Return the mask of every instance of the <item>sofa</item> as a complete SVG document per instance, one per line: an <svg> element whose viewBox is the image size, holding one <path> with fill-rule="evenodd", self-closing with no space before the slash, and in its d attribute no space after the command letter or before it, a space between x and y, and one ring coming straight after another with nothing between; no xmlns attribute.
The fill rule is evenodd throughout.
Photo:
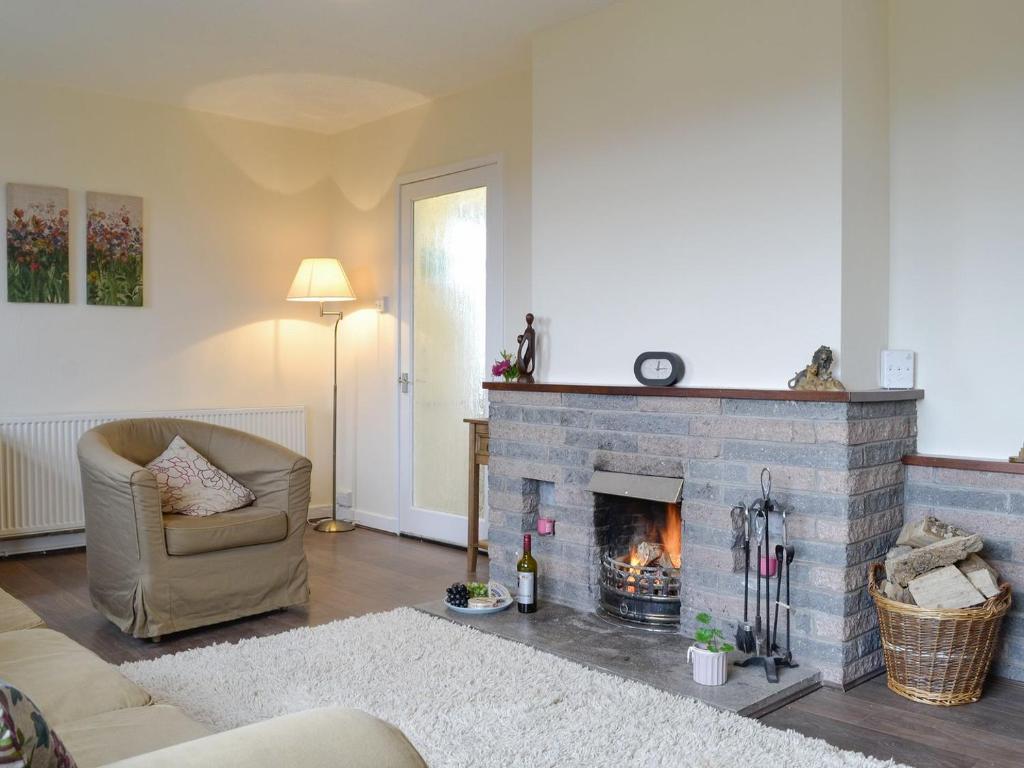
<svg viewBox="0 0 1024 768"><path fill-rule="evenodd" d="M304 603L308 600L308 571L302 543L309 506L311 465L309 460L279 445L244 432L203 422L165 418L147 418L110 422L86 432L77 444L84 498L89 590L94 607L123 631L139 638L159 639L163 635ZM162 513L155 477L145 466L162 453L177 434L212 463L251 490L257 499L251 506L206 517Z"/></svg>
<svg viewBox="0 0 1024 768"><path fill-rule="evenodd" d="M425 762L399 729L356 709L334 708L309 710L215 734L173 705L155 703L149 694L91 652L60 633L47 628L39 617L22 603L0 589L0 678L24 692L36 705L80 768L199 768L241 766L248 768L279 768L283 766L310 768L425 768Z"/></svg>

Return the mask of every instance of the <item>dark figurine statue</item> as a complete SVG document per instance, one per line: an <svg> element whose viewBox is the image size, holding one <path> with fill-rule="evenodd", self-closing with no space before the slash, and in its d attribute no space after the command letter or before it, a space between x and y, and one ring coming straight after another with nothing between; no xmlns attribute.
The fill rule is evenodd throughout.
<svg viewBox="0 0 1024 768"><path fill-rule="evenodd" d="M529 312L525 317L528 326L517 338L519 345L517 353L517 367L519 372L517 383L533 384L534 380L536 331L532 326L535 316Z"/></svg>
<svg viewBox="0 0 1024 768"><path fill-rule="evenodd" d="M830 347L823 345L817 349L813 356L810 364L796 374L788 383L788 388L796 390L828 391L845 390L844 386L840 380L834 378L831 370L834 360L834 356Z"/></svg>

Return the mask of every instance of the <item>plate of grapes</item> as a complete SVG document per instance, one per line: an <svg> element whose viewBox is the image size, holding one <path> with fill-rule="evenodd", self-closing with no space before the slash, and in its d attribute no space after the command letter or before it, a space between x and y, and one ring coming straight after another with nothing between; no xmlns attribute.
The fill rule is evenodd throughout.
<svg viewBox="0 0 1024 768"><path fill-rule="evenodd" d="M486 584L478 582L461 583L457 582L447 588L446 597L444 601L447 608L457 613L477 615L486 615L500 612L508 608L513 601L510 591L503 585L495 581L491 581Z"/></svg>

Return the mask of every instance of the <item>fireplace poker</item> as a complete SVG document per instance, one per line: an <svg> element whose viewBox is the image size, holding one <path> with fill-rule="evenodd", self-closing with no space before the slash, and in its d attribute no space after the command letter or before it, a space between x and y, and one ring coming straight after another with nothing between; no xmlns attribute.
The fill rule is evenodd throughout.
<svg viewBox="0 0 1024 768"><path fill-rule="evenodd" d="M786 521L786 512L783 508L782 515L782 531L785 554L786 582L786 650L782 660L791 668L799 665L792 660L791 641L791 612L790 578L791 566L795 556L795 547L788 543L788 535Z"/></svg>
<svg viewBox="0 0 1024 768"><path fill-rule="evenodd" d="M736 637L736 647L745 653L752 653L755 649L755 639L752 626L749 622L749 581L750 559L750 529L751 525L750 510L744 502L735 506L732 511L742 510L744 525L744 546L745 569L744 573L743 616L742 622L737 624Z"/></svg>
<svg viewBox="0 0 1024 768"><path fill-rule="evenodd" d="M772 639L770 649L773 653L778 651L778 645L777 641L783 569L785 554L785 548L784 544L777 544L775 547L775 559L777 567L776 580L776 594L773 625ZM787 605L787 620L788 618L788 603ZM785 541L785 534L783 534L783 541Z"/></svg>

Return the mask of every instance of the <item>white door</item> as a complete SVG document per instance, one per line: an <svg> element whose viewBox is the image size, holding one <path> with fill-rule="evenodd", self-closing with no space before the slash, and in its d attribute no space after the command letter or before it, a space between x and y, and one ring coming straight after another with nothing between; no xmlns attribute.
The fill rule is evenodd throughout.
<svg viewBox="0 0 1024 768"><path fill-rule="evenodd" d="M400 530L404 533L457 544L466 545L468 493L468 427L462 419L486 416L486 398L480 384L488 377L489 359L496 355L502 344L500 174L496 160L399 184L400 350L399 410L400 420ZM481 537L486 536L486 520L481 518Z"/></svg>

